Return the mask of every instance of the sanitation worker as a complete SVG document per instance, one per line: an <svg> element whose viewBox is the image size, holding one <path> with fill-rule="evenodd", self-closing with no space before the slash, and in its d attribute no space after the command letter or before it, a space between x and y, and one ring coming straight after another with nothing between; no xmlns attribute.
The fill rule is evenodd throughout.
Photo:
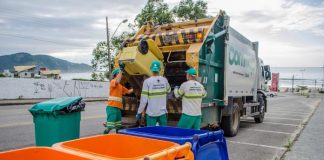
<svg viewBox="0 0 324 160"><path fill-rule="evenodd" d="M136 119L139 120L141 119L141 114L144 110L147 103L146 116L146 122L147 126L155 126L158 122L159 126L166 126L167 124L167 95L171 90L170 86L167 79L159 75L159 73L161 69L161 65L159 61L153 61L150 66L150 69L153 75L149 78L144 81L142 89L140 103L137 114L136 115Z"/></svg>
<svg viewBox="0 0 324 160"><path fill-rule="evenodd" d="M202 98L206 97L207 94L202 84L201 84L196 80L197 74L196 69L192 68L191 68L186 71L186 75L187 81L181 84L180 89L177 85L174 90L174 94L176 98L182 97L182 113L180 119L178 123L178 127L182 128L193 129L200 129L201 121L201 108Z"/></svg>
<svg viewBox="0 0 324 160"><path fill-rule="evenodd" d="M126 94L129 94L133 92L133 89L129 89L129 90L120 84L120 82L122 78L122 73L123 67L124 66L120 65L120 69L114 69L112 73L113 77L113 78L110 82L110 87L108 100L108 104L106 108L107 120L107 122L103 124L106 128L104 132L104 134L108 134L112 129L116 129L116 133L122 126L122 124L121 117L122 117L121 112L123 106L122 101L122 96Z"/></svg>

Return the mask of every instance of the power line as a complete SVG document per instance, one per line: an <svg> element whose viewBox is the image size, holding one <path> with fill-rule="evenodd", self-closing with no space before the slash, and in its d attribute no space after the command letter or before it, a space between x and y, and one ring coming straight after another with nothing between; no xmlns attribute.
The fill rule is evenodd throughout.
<svg viewBox="0 0 324 160"><path fill-rule="evenodd" d="M0 33L0 36L12 37L24 39L34 40L44 42L55 44L61 45L72 46L73 46L88 48L92 46L85 46L77 44L67 43L61 42L45 39L29 36L16 34Z"/></svg>
<svg viewBox="0 0 324 160"><path fill-rule="evenodd" d="M3 10L10 11L8 12L4 12L2 11L0 17L5 17L9 19L13 19L21 21L30 21L47 26L54 25L56 24L54 23L45 22L43 18L41 18L33 16L26 14L26 12L22 12L19 10L8 9L4 8L0 8L0 11ZM20 18L23 17L24 17L24 19ZM26 19L27 18L29 19Z"/></svg>
<svg viewBox="0 0 324 160"><path fill-rule="evenodd" d="M42 21L34 20L29 18L27 19L19 17L9 16L2 14L1 13L0 17L4 18L6 20L14 20L16 22L22 22L20 21L26 22L30 22L34 24L36 24L47 27L51 27L56 24L44 23L46 22Z"/></svg>

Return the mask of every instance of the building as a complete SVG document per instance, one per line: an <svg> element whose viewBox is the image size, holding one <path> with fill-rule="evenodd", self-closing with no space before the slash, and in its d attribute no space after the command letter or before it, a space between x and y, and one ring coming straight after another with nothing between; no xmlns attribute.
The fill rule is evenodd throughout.
<svg viewBox="0 0 324 160"><path fill-rule="evenodd" d="M14 77L21 78L35 78L35 75L38 75L38 71L36 70L36 66L34 65L30 65L32 66L14 66Z"/></svg>
<svg viewBox="0 0 324 160"><path fill-rule="evenodd" d="M60 70L49 70L45 69L47 70L40 70L40 77L46 79L61 79L60 74Z"/></svg>
<svg viewBox="0 0 324 160"><path fill-rule="evenodd" d="M30 65L32 66L14 66L14 72L13 72L11 77L20 78L35 78L52 79L60 79L60 70L50 70L45 67L39 67L35 65Z"/></svg>
<svg viewBox="0 0 324 160"><path fill-rule="evenodd" d="M14 74L10 72L10 70L9 69L5 69L3 72L3 75L6 77L14 77Z"/></svg>

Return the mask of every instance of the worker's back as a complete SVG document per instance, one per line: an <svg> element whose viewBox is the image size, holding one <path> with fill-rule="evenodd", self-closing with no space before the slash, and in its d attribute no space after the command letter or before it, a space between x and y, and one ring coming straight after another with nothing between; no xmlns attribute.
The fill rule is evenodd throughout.
<svg viewBox="0 0 324 160"><path fill-rule="evenodd" d="M139 107L145 107L146 103L148 104L146 112L149 116L159 116L163 114L167 113L167 101L166 97L168 92L170 92L170 87L168 82L167 79L161 76L152 76L144 81L142 90L141 99L141 106Z"/></svg>
<svg viewBox="0 0 324 160"><path fill-rule="evenodd" d="M182 113L184 113L188 115L192 115L194 116L201 115L201 108L202 98L206 96L206 92L203 86L198 82L194 80L190 80L188 81L183 83L180 87L178 91L178 93L182 94L183 99L182 100Z"/></svg>

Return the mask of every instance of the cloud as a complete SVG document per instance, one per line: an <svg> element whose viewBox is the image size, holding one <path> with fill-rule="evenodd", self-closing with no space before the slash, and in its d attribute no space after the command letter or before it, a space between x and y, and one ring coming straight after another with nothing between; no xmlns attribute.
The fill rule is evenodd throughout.
<svg viewBox="0 0 324 160"><path fill-rule="evenodd" d="M98 0L94 1L82 0L77 1L73 0L60 0L50 1L38 0L22 1L0 0L0 54L9 54L17 52L24 51L36 54L47 54L74 62L90 63L91 59L91 53L97 42L106 40L105 17L109 17L110 32L113 32L121 21L126 18L131 22L144 6L147 0ZM275 66L322 66L324 57L324 50L322 46L324 43L324 2L319 0L251 0L247 1L225 0L208 0L208 13L214 16L218 13L219 9L225 10L230 17L230 25L252 41L260 41L260 55L263 59L265 63ZM180 0L165 0L169 5L170 9L177 4ZM126 24L122 24L116 34L128 29Z"/></svg>
<svg viewBox="0 0 324 160"><path fill-rule="evenodd" d="M96 45L97 42L102 41L106 39L105 18L108 15L110 30L112 33L119 22L126 18L132 23L135 16L145 4L145 0L139 0L135 1L129 0L122 0L118 1L108 0L98 0L94 2L85 0L76 1L72 0L42 1L44 0L20 1L0 0L0 54L9 54L17 52L24 51L36 54L46 54L53 55L70 61L77 62L90 63L92 50ZM121 25L117 34L127 29L127 25ZM81 52L83 56L79 56Z"/></svg>
<svg viewBox="0 0 324 160"><path fill-rule="evenodd" d="M231 18L230 21L231 26L233 27L245 36L252 41L260 41L259 54L264 61L264 62L274 66L322 66L324 57L324 1L310 3L307 1L275 0L271 1L263 0L236 1L232 0L224 1L216 0L214 1L209 1L209 13L214 14L215 15L219 9L224 9Z"/></svg>

